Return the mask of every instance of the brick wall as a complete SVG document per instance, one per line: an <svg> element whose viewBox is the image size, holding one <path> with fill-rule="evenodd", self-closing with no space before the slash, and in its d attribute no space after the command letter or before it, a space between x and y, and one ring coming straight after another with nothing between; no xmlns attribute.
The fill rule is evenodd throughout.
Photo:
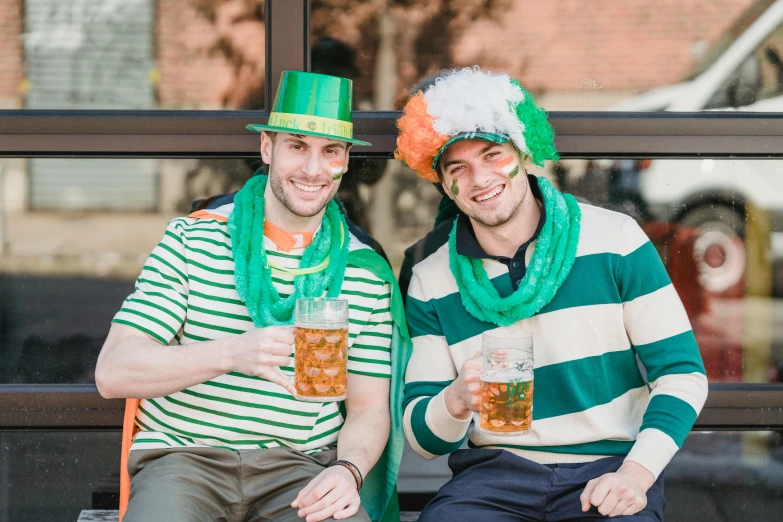
<svg viewBox="0 0 783 522"><path fill-rule="evenodd" d="M433 67L479 63L490 68L509 70L535 92L549 92L582 90L632 91L675 82L682 79L695 62L694 49L710 47L754 0L592 0L514 0L512 9L498 22L478 22L464 32L451 49L432 57ZM155 42L159 76L158 97L161 108L258 108L262 105L265 48L263 23L251 8L254 0L230 0L210 2L202 0L156 0ZM17 107L21 102L19 91L23 76L21 36L23 0L1 0L0 5L0 107ZM360 54L365 55L373 50L359 48Z"/></svg>
<svg viewBox="0 0 783 522"><path fill-rule="evenodd" d="M20 37L22 30L22 11L21 6L22 0L1 0L0 5L0 109L18 108L21 102L20 91L20 86L23 76L22 51Z"/></svg>
<svg viewBox="0 0 783 522"><path fill-rule="evenodd" d="M210 5L206 0L153 0L156 6L155 19L155 45L158 68L158 97L161 108L257 108L262 102L265 46L263 23L258 20L258 14L247 10L255 4L252 0L213 1L212 18L197 9L197 5ZM21 38L23 26L23 0L0 0L0 108L17 108L21 102L20 87L24 75Z"/></svg>
<svg viewBox="0 0 783 522"><path fill-rule="evenodd" d="M239 0L212 3L215 7L206 11L197 9L195 5L205 3L192 0L157 0L156 50L160 76L159 91L159 102L162 108L259 108L262 102L265 46L265 36L263 24L246 11L250 2Z"/></svg>
<svg viewBox="0 0 783 522"><path fill-rule="evenodd" d="M453 58L456 64L463 65L484 61L495 67L504 68L520 78L530 88L537 91L589 89L632 90L681 81L696 61L692 50L715 42L754 0L591 0L516 0L513 7L498 25L490 22L477 24L455 45Z"/></svg>

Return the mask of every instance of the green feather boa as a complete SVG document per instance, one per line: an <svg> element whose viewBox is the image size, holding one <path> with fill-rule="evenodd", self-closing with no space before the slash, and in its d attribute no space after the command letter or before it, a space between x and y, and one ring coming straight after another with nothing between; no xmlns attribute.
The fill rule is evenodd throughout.
<svg viewBox="0 0 783 522"><path fill-rule="evenodd" d="M257 175L250 179L235 197L233 210L229 218L228 224L235 264L235 281L237 292L246 305L256 327L293 324L296 299L302 297L336 297L340 295L346 267L349 245L347 224L336 203L332 200L327 205L321 227L310 244L306 249L301 261L301 268L313 267L329 259L328 265L324 270L312 274L296 276L294 280L295 292L282 299L272 281L272 270L268 264L267 255L263 245L264 205L264 195L268 177L264 175Z"/></svg>
<svg viewBox="0 0 783 522"><path fill-rule="evenodd" d="M460 255L456 251L456 219L449 237L450 268L456 280L463 304L469 313L477 319L501 326L509 326L534 315L550 302L568 275L574 263L580 230L581 211L573 196L560 194L545 177L537 179L543 197L547 218L536 243L535 250L525 276L516 291L503 299L491 282L481 260Z"/></svg>

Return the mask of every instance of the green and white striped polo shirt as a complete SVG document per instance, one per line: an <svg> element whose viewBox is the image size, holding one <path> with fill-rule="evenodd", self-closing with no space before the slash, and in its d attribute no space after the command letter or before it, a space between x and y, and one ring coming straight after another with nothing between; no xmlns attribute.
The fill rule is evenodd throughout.
<svg viewBox="0 0 783 522"><path fill-rule="evenodd" d="M684 308L652 243L632 218L588 205L580 205L583 214L575 265L551 302L533 316L512 326L534 334L534 375L533 422L529 434L502 437L476 429L478 414L464 421L453 418L445 407L444 390L456 377L464 362L482 349L482 333L509 329L478 320L466 311L451 271L447 244L415 266L407 299L407 319L414 347L406 372L404 427L412 448L427 459L457 450L467 436L472 447L502 448L541 464L587 462L607 455L627 455L657 476L682 444L704 403L707 393L707 380L701 357ZM507 265L491 259L481 261L498 293L505 297L514 292ZM639 370L637 357L646 370L646 380ZM527 250L527 263L534 251Z"/></svg>
<svg viewBox="0 0 783 522"><path fill-rule="evenodd" d="M312 403L298 401L282 387L257 377L232 372L164 397L142 400L136 418L140 431L130 449L201 446L251 449L284 446L307 452L317 451L335 442L344 420L337 403ZM234 263L227 223L214 219L178 218L170 222L162 240L150 255L136 283L135 291L126 300L112 322L131 326L151 336L162 344L177 343L186 344L223 338L250 331L254 325L234 286ZM389 286L367 270L348 267L340 297L349 300L349 343L347 372L379 378L390 378L390 348L392 333ZM304 249L281 252L271 240L264 238L268 255L282 266L298 268ZM292 276L275 274L274 283L283 298L294 290ZM369 248L351 234L350 249ZM282 372L292 377L294 367L283 367Z"/></svg>

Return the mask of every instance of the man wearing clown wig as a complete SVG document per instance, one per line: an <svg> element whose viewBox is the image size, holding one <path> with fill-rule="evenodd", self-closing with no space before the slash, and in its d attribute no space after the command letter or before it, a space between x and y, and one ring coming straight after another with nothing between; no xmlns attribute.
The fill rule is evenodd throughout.
<svg viewBox="0 0 783 522"><path fill-rule="evenodd" d="M633 218L584 204L559 191L545 179L526 174L526 165L557 159L553 130L529 93L507 74L489 74L472 67L453 71L410 99L400 120L396 155L423 178L440 184L460 211L446 243L414 267L405 310L414 347L406 372L403 425L410 446L425 459L447 454L454 476L424 509L420 521L505 520L585 520L623 515L629 520L663 520L663 471L688 434L707 397L707 378L685 310L653 246ZM534 397L531 429L525 434L501 437L479 428L481 334L520 331L534 334ZM469 449L460 449L467 436Z"/></svg>

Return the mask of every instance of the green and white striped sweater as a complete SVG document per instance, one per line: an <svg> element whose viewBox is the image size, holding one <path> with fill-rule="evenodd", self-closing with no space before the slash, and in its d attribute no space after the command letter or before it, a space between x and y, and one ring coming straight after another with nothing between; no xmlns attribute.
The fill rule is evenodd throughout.
<svg viewBox="0 0 783 522"><path fill-rule="evenodd" d="M204 446L237 449L270 448L284 446L307 452L318 451L335 442L344 420L337 403L311 403L298 401L283 388L260 378L232 372L165 397L142 400L135 420L142 431L136 437L131 449ZM162 344L179 343L183 345L241 334L253 328L253 323L234 286L234 265L227 223L214 219L179 218L170 222L163 238L148 259L136 284L135 292L127 298L112 322L129 325L151 336ZM370 271L350 266L346 271L341 297L349 300L349 329L348 372L380 378L390 378L390 347L392 335L392 319L390 311L390 286ZM266 251L279 265L298 268L304 249L281 253L270 239L264 238ZM275 286L283 297L293 292L292 276L279 274L274 277ZM368 248L351 234L350 250ZM222 214L228 215L233 205L221 207ZM293 367L283 367L283 373L293 376Z"/></svg>
<svg viewBox="0 0 783 522"><path fill-rule="evenodd" d="M628 216L581 204L583 216L576 260L570 274L551 302L534 316L513 326L534 333L535 385L532 429L528 434L514 437L496 437L476 429L478 414L465 421L454 419L445 408L443 390L455 379L464 361L481 349L481 333L503 328L477 320L464 309L450 268L447 244L415 266L408 294L406 315L414 347L405 377L404 428L412 448L427 459L459 449L468 434L470 447L500 447L541 464L585 462L612 455L624 455L648 469L657 477L683 443L707 397L707 381L701 357L685 311L655 248L635 221ZM513 291L507 266L488 258L482 262L498 292L505 297ZM637 362L637 356L646 371L646 381ZM533 248L527 250L528 263Z"/></svg>

